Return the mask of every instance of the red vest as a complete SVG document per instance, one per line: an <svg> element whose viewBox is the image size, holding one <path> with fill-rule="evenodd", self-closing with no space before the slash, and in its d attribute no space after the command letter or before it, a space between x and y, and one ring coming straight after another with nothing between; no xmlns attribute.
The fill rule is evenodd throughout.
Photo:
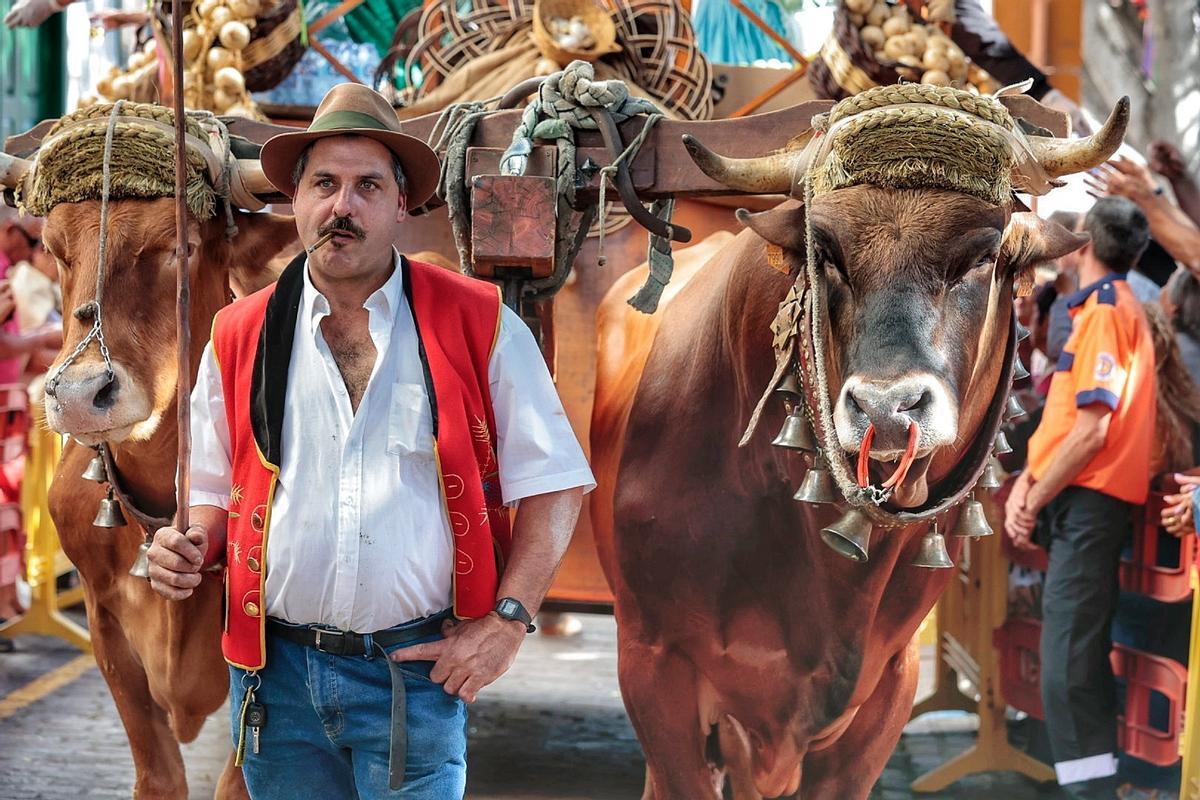
<svg viewBox="0 0 1200 800"><path fill-rule="evenodd" d="M453 612L459 618L481 618L495 606L500 574L511 543L509 516L502 503L493 433L495 425L489 388L488 365L499 329L501 305L497 287L430 265L402 258L403 288L414 318L428 396L433 414L434 451L445 509L454 535ZM289 265L276 283L221 310L214 320L212 342L221 375L231 442L232 480L225 569L226 614L222 644L226 661L247 670L261 669L265 663L264 593L266 556L274 491L281 463L281 439L289 362L302 293L305 257L301 255Z"/></svg>

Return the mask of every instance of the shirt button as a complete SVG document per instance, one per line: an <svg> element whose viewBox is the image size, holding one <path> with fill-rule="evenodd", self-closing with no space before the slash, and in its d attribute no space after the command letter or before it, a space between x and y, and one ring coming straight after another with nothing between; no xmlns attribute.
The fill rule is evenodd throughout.
<svg viewBox="0 0 1200 800"><path fill-rule="evenodd" d="M258 604L252 601L247 601L244 605L244 610L247 615L253 618L257 618L259 615L259 608Z"/></svg>

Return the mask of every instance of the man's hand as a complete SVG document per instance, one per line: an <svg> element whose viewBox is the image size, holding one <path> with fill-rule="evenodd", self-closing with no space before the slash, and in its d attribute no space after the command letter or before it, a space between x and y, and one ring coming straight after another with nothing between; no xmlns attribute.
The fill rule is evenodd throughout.
<svg viewBox="0 0 1200 800"><path fill-rule="evenodd" d="M1084 180L1090 193L1097 197L1110 196L1119 196L1127 198L1140 206L1153 201L1158 186L1150 172L1146 167L1122 156L1102 164Z"/></svg>
<svg viewBox="0 0 1200 800"><path fill-rule="evenodd" d="M424 661L435 661L430 677L434 682L442 684L446 693L460 696L466 703L474 702L480 690L495 681L509 669L526 634L524 625L518 622L503 620L493 612L482 618L459 622L447 621L443 628L444 640L419 644L397 650L389 656L395 662Z"/></svg>
<svg viewBox="0 0 1200 800"><path fill-rule="evenodd" d="M1156 173L1171 181L1188 176L1186 164L1179 149L1171 143L1161 140L1155 140L1150 145L1148 161L1149 168Z"/></svg>
<svg viewBox="0 0 1200 800"><path fill-rule="evenodd" d="M174 600L185 600L202 581L201 571L208 546L208 534L204 527L192 524L185 534L172 527L160 528L156 533L147 557L150 563L149 572L151 587L164 597Z"/></svg>
<svg viewBox="0 0 1200 800"><path fill-rule="evenodd" d="M55 0L18 0L4 18L4 24L11 28L22 27L36 27L54 14L62 11L65 5L61 5Z"/></svg>
<svg viewBox="0 0 1200 800"><path fill-rule="evenodd" d="M1031 538L1036 523L1037 511L1029 506L1029 491L1033 483L1030 473L1027 469L1018 476L1008 497L1005 507L1005 530L1015 547L1022 550L1036 550Z"/></svg>

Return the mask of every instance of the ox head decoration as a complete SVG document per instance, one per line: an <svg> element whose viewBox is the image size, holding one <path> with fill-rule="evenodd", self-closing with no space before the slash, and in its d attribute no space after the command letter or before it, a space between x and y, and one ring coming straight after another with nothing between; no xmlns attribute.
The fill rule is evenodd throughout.
<svg viewBox="0 0 1200 800"><path fill-rule="evenodd" d="M45 407L49 426L88 445L149 440L174 403L177 372L175 314L176 231L174 214L173 113L163 107L127 103L97 106L65 116L50 129L32 161L0 153L0 184L14 191L18 207L44 218L43 242L58 264L64 304L64 346L48 374ZM190 210L188 238L196 367L213 314L229 300L230 286L249 291L274 279L268 260L297 240L292 219L269 214L246 214L234 208L263 208L255 193L273 194L256 163L234 160L225 128L217 119L189 113L187 202ZM87 477L103 481L110 477L91 465Z"/></svg>
<svg viewBox="0 0 1200 800"><path fill-rule="evenodd" d="M1014 362L1018 330L1012 312L1012 294L1035 264L1081 247L1087 239L1013 207L1013 190L1044 194L1064 175L1093 168L1111 156L1122 140L1129 114L1128 99L1120 101L1103 127L1090 137L1070 140L1025 135L1001 101L946 88L906 85L880 87L847 99L813 120L813 133L785 151L757 159L733 159L714 154L693 138L684 141L693 159L707 175L742 193L788 193L796 199L769 211L740 218L764 240L767 253L781 251L796 280L774 323L777 364L773 384L790 375L803 383L803 396L781 393L791 409L779 444L812 452L814 470L827 468L850 512L822 534L842 554L865 561L870 523L892 525L933 520L914 564L946 567L945 549L935 518L965 499L979 478L984 489L994 480L991 450L1006 408L1010 380L1024 368ZM955 532L979 536L989 531L973 501ZM797 494L801 500L827 502L828 476L819 476Z"/></svg>

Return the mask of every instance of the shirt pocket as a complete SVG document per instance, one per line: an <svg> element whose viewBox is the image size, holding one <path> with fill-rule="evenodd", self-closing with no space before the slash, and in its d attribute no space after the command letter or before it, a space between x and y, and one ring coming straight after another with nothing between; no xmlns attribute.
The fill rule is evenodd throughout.
<svg viewBox="0 0 1200 800"><path fill-rule="evenodd" d="M387 453L405 458L417 460L432 460L433 454L432 416L424 385L397 381L393 387L388 423Z"/></svg>

